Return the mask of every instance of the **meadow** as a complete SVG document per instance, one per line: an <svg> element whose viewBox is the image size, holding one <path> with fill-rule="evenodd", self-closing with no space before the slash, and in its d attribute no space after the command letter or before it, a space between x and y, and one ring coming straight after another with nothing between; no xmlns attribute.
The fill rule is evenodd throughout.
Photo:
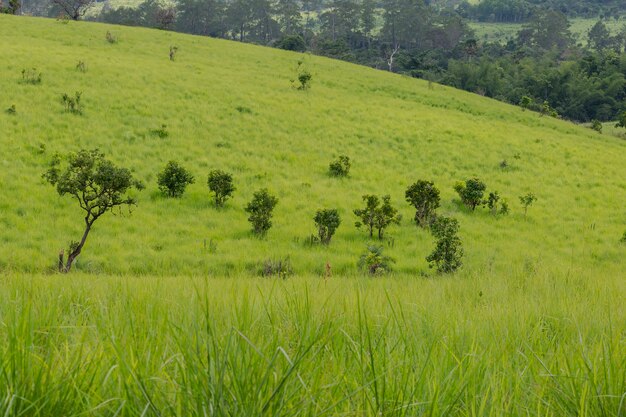
<svg viewBox="0 0 626 417"><path fill-rule="evenodd" d="M477 38L483 41L506 43L510 39L514 39L519 31L525 25L514 23L471 22L470 26L475 32ZM587 36L589 31L599 19L591 18L573 18L569 20L571 25L569 28L577 43L588 45ZM609 31L614 35L618 33L626 24L624 20L607 19L603 21Z"/></svg>
<svg viewBox="0 0 626 417"><path fill-rule="evenodd" d="M6 416L297 416L626 416L626 245L619 242L626 229L626 140L450 88L329 59L220 40L145 29L0 15L0 304L0 414ZM146 184L131 212L99 218L72 273L56 274L57 252L82 234L82 214L75 201L61 196L40 177L54 156L96 146ZM460 273L441 276L429 269L425 257L433 250L433 237L412 223L413 212L404 199L404 190L418 179L433 180L442 192L441 214L459 219L465 255ZM354 225L362 194L390 194L404 219L386 233L385 252L396 260L392 275L367 277L355 265L370 239ZM453 184L477 175L510 203L509 216L493 216L483 207L471 212L458 203ZM256 190L267 187L279 198L272 227L265 238L254 237L243 208ZM197 177L181 199L165 198L157 189L156 176L169 160L177 160ZM306 244L315 229L312 219L318 208L337 208L343 221L329 246ZM212 168L232 172L237 190L222 210L214 209L205 179ZM287 280L258 277L259 265L267 259L290 259L295 275ZM328 177L328 164L340 154L349 155L354 163L348 179ZM302 92L291 87L299 60L313 73L311 89ZM84 114L65 113L60 96L82 91ZM530 191L539 198L525 216L517 197ZM20 82L23 68L42 73L40 85ZM175 62L168 59L169 46L179 47ZM332 276L324 280L325 264L332 266ZM166 124L167 137L153 134ZM107 43L107 30L118 39Z"/></svg>

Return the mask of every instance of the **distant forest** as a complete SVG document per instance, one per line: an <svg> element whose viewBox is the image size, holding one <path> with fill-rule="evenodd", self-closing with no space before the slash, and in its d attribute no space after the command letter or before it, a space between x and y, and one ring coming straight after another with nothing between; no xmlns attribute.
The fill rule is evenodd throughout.
<svg viewBox="0 0 626 417"><path fill-rule="evenodd" d="M99 14L87 18L109 23L149 27L234 40L326 56L441 83L539 111L549 110L550 114L580 122L614 120L626 110L626 0L485 0L473 5L465 1L382 0L178 0L174 3L157 0L146 0L137 7L103 8ZM506 42L482 42L468 25L472 21L519 23L520 29L516 36ZM589 32L578 39L571 33L569 19L576 17L594 18L598 21ZM53 0L41 13L56 16L67 10L66 6L91 0ZM621 29L612 33L604 22L623 20Z"/></svg>

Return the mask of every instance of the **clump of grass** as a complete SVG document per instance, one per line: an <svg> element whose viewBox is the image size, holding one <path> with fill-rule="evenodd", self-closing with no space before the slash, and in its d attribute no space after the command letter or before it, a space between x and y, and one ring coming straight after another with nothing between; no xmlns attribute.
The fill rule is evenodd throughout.
<svg viewBox="0 0 626 417"><path fill-rule="evenodd" d="M109 31L107 31L105 35L105 37L106 41L110 44L114 44L118 42L119 40L119 39L117 35Z"/></svg>
<svg viewBox="0 0 626 417"><path fill-rule="evenodd" d="M162 139L169 137L169 133L168 128L166 124L163 124L158 128L150 130L150 134L154 136L158 137Z"/></svg>
<svg viewBox="0 0 626 417"><path fill-rule="evenodd" d="M260 275L264 277L276 277L284 279L294 274L290 258L288 257L283 258L271 259L267 259L262 262L260 270Z"/></svg>
<svg viewBox="0 0 626 417"><path fill-rule="evenodd" d="M5 110L6 113L10 115L14 115L17 114L16 105L14 104L13 103L10 107Z"/></svg>
<svg viewBox="0 0 626 417"><path fill-rule="evenodd" d="M25 84L38 85L42 83L42 73L35 68L30 68L28 69L23 69L21 73L21 82Z"/></svg>

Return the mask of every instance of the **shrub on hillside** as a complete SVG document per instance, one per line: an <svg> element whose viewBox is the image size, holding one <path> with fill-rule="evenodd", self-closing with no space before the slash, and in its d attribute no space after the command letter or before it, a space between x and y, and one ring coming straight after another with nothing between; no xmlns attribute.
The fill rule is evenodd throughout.
<svg viewBox="0 0 626 417"><path fill-rule="evenodd" d="M23 69L21 73L22 77L21 82L25 84L37 85L42 83L42 73L38 72L36 68L32 68L30 69Z"/></svg>
<svg viewBox="0 0 626 417"><path fill-rule="evenodd" d="M306 51L306 44L303 38L299 35L286 35L276 43L276 47L285 50L293 51L298 52L302 52Z"/></svg>
<svg viewBox="0 0 626 417"><path fill-rule="evenodd" d="M278 203L278 199L269 193L267 189L262 189L254 193L253 198L248 204L244 210L250 214L248 221L252 224L254 233L260 236L264 236L271 227L272 223L271 221L273 210Z"/></svg>
<svg viewBox="0 0 626 417"><path fill-rule="evenodd" d="M336 160L332 161L329 165L329 175L335 177L348 177L351 166L350 158L345 155L340 155Z"/></svg>
<svg viewBox="0 0 626 417"><path fill-rule="evenodd" d="M169 161L165 168L158 175L157 180L158 186L162 193L169 197L177 198L182 196L187 186L195 182L193 175L175 161Z"/></svg>
<svg viewBox="0 0 626 417"><path fill-rule="evenodd" d="M434 219L436 215L436 210L440 204L440 192L431 181L419 180L409 187L405 193L406 201L410 203L416 210L414 218L417 225L423 228L428 227Z"/></svg>
<svg viewBox="0 0 626 417"><path fill-rule="evenodd" d="M377 246L373 245L367 247L366 251L361 255L357 264L359 268L366 271L371 275L381 275L392 271L392 265L395 261L391 257L384 255L382 246Z"/></svg>
<svg viewBox="0 0 626 417"><path fill-rule="evenodd" d="M264 260L262 264L260 270L260 275L264 277L270 277L275 276L284 279L292 275L293 275L293 270L289 256L285 258L271 259Z"/></svg>
<svg viewBox="0 0 626 417"><path fill-rule="evenodd" d="M524 214L526 217L528 208L537 200L537 198L533 193L529 192L529 193L519 197L520 202L522 205L524 209Z"/></svg>
<svg viewBox="0 0 626 417"><path fill-rule="evenodd" d="M232 175L221 170L212 170L208 176L207 184L211 192L213 192L215 197L215 203L216 207L222 207L227 199L232 196L235 189L233 184Z"/></svg>
<svg viewBox="0 0 626 417"><path fill-rule="evenodd" d="M598 133L602 133L603 128L602 124L599 120L595 119L593 120L592 120L590 128L593 130L597 131Z"/></svg>
<svg viewBox="0 0 626 417"><path fill-rule="evenodd" d="M78 114L78 115L82 114L83 109L81 100L82 98L82 92L76 92L73 96L66 93L62 94L62 101L65 107L65 111L73 114Z"/></svg>
<svg viewBox="0 0 626 417"><path fill-rule="evenodd" d="M485 183L477 178L473 178L463 182L459 182L455 185L454 189L458 194L461 199L461 202L473 211L474 211L477 206L481 204L486 187Z"/></svg>
<svg viewBox="0 0 626 417"><path fill-rule="evenodd" d="M437 239L436 246L432 253L426 258L431 268L435 267L439 273L452 273L461 267L463 254L462 243L460 239L457 235L459 228L459 224L456 219L447 217L438 217L431 227L431 234Z"/></svg>
<svg viewBox="0 0 626 417"><path fill-rule="evenodd" d="M373 231L377 230L379 240L383 239L385 229L392 224L399 224L401 220L401 216L397 209L390 205L390 196L386 195L382 197L382 205L380 199L374 195L363 195L362 199L365 203L365 207L361 209L356 209L352 212L361 220L354 223L357 228L364 226L367 228L370 238L373 237Z"/></svg>
<svg viewBox="0 0 626 417"><path fill-rule="evenodd" d="M314 217L314 221L318 230L318 235L319 241L323 244L329 244L331 239L341 222L340 217L336 209L322 209L317 211Z"/></svg>
<svg viewBox="0 0 626 417"><path fill-rule="evenodd" d="M626 244L626 231L625 231L622 236L620 240L620 243L625 244Z"/></svg>

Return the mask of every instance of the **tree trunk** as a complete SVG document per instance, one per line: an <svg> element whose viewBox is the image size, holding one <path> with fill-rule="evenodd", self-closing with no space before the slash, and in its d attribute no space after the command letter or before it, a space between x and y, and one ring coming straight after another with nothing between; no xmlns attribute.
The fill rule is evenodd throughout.
<svg viewBox="0 0 626 417"><path fill-rule="evenodd" d="M79 256L86 241L88 235L91 229L92 223L86 221L86 228L80 241L76 248L69 254L65 267L63 271L65 273L69 272L75 259Z"/></svg>

